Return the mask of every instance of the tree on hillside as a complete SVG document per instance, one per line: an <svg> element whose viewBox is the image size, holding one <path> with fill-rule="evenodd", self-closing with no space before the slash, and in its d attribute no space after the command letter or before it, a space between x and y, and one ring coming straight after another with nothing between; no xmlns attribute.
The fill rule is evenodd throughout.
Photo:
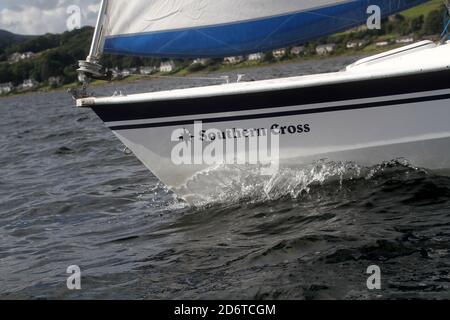
<svg viewBox="0 0 450 320"><path fill-rule="evenodd" d="M444 25L443 24L443 15L441 10L437 10L430 12L430 13L424 21L422 33L425 35L427 35L440 34L443 30Z"/></svg>
<svg viewBox="0 0 450 320"><path fill-rule="evenodd" d="M264 57L264 61L267 62L271 62L275 61L275 59L272 52L270 51L271 52L267 52Z"/></svg>
<svg viewBox="0 0 450 320"><path fill-rule="evenodd" d="M40 57L34 67L41 72L34 73L35 76L39 76L35 80L42 82L47 80L51 77L55 77L62 76L64 68L68 65L72 65L75 59L69 54L65 52L61 52L58 50L53 50L48 52L47 52Z"/></svg>
<svg viewBox="0 0 450 320"><path fill-rule="evenodd" d="M9 64L4 63L0 63L0 83L4 83L8 82L13 81L13 75Z"/></svg>
<svg viewBox="0 0 450 320"><path fill-rule="evenodd" d="M46 34L46 35L30 39L22 43L12 45L5 50L6 54L10 55L16 52L32 52L36 53L52 48L58 47L60 42L60 36L52 34Z"/></svg>
<svg viewBox="0 0 450 320"><path fill-rule="evenodd" d="M410 32L413 33L418 32L421 30L422 30L424 22L424 16L422 15L418 16L420 17L416 17L412 19L411 18L410 27Z"/></svg>

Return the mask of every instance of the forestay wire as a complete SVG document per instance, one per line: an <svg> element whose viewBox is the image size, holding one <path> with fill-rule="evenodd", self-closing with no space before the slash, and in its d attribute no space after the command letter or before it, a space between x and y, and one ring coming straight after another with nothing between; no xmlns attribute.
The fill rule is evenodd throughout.
<svg viewBox="0 0 450 320"><path fill-rule="evenodd" d="M450 1L448 0L444 0L444 5L445 5L447 10L446 10L444 23L444 27L443 31L441 35L441 42L444 42L450 39L449 29L450 25Z"/></svg>

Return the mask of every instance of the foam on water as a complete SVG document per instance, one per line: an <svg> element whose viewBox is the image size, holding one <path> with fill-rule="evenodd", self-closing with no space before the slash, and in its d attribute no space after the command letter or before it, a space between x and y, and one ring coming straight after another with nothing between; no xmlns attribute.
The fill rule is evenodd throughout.
<svg viewBox="0 0 450 320"><path fill-rule="evenodd" d="M373 167L364 167L352 162L338 162L322 159L311 164L296 168L283 168L270 176L261 174L261 168L257 166L231 165L220 165L203 171L197 174L188 181L185 186L173 191L182 195L185 200L195 207L200 208L214 205L239 203L244 201L251 203L263 203L267 201L273 201L287 197L295 199L304 194L309 192L312 186L322 185L337 181L341 185L345 180L370 179L380 173L392 168L399 169L420 170L413 166L405 159L397 159L385 162Z"/></svg>

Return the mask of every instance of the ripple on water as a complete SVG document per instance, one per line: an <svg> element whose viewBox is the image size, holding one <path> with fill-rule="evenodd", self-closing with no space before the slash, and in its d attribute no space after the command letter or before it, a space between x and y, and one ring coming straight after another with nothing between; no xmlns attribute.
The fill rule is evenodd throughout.
<svg viewBox="0 0 450 320"><path fill-rule="evenodd" d="M399 160L369 168L360 167L353 163L318 162L300 170L283 170L273 177L260 178L257 168L220 167L196 176L189 183L198 206L190 207L162 185L134 157L123 154L123 147L90 111L73 108L73 101L64 92L2 99L0 135L0 298L130 298L141 299L194 298L273 299L377 298L449 298L450 238L449 172L430 172L412 167ZM354 58L303 63L243 71L251 78L269 78L276 73L287 75L339 69ZM370 264L379 264L383 273L383 292L367 292L365 271ZM74 263L83 270L83 291L75 293L66 289L66 268ZM169 88L188 84L165 80L124 85L128 93ZM112 94L114 85L95 89L101 95Z"/></svg>

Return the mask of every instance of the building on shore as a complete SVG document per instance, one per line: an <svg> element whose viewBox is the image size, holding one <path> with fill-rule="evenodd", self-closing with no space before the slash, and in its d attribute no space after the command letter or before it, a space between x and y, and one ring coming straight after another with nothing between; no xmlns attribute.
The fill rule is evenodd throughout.
<svg viewBox="0 0 450 320"><path fill-rule="evenodd" d="M156 71L157 69L156 67L152 66L144 66L146 67L141 67L140 70L140 74L143 75L150 75Z"/></svg>
<svg viewBox="0 0 450 320"><path fill-rule="evenodd" d="M292 47L290 52L292 56L293 55L299 55L305 52L305 47L303 46L295 46L293 47Z"/></svg>
<svg viewBox="0 0 450 320"><path fill-rule="evenodd" d="M364 47L366 45L366 41L360 40L354 40L356 41L351 41L347 42L346 47L348 49L355 49Z"/></svg>
<svg viewBox="0 0 450 320"><path fill-rule="evenodd" d="M242 56L232 56L230 57L225 57L224 60L224 64L229 65L237 64L244 61L244 57Z"/></svg>
<svg viewBox="0 0 450 320"><path fill-rule="evenodd" d="M12 63L17 63L17 62L33 58L36 55L32 52L27 52L23 53L18 52L11 54L8 59L9 62Z"/></svg>
<svg viewBox="0 0 450 320"><path fill-rule="evenodd" d="M391 42L386 40L384 41L379 41L375 43L376 47L381 47L388 46L390 43Z"/></svg>
<svg viewBox="0 0 450 320"><path fill-rule="evenodd" d="M284 49L278 49L273 51L272 53L274 57L274 58L279 59L284 58L282 57L286 56L286 49L282 48Z"/></svg>
<svg viewBox="0 0 450 320"><path fill-rule="evenodd" d="M408 44L414 42L414 37L412 36L405 36L407 37L402 37L395 40L396 43L399 44Z"/></svg>
<svg viewBox="0 0 450 320"><path fill-rule="evenodd" d="M162 73L169 73L174 71L176 67L174 62L172 61L166 61L168 62L163 62L161 63L159 71Z"/></svg>
<svg viewBox="0 0 450 320"><path fill-rule="evenodd" d="M192 61L191 65L196 65L207 66L211 61L211 59L203 58L198 58Z"/></svg>
<svg viewBox="0 0 450 320"><path fill-rule="evenodd" d="M123 68L120 72L122 78L125 77L127 77L131 75L132 73L130 69L125 68L124 70Z"/></svg>
<svg viewBox="0 0 450 320"><path fill-rule="evenodd" d="M251 61L258 61L263 60L265 56L264 53L260 52L256 53L253 53L248 55L248 60Z"/></svg>
<svg viewBox="0 0 450 320"><path fill-rule="evenodd" d="M39 84L38 82L33 79L26 79L28 80L24 80L23 83L18 86L18 90L23 91L27 91L35 89Z"/></svg>
<svg viewBox="0 0 450 320"><path fill-rule="evenodd" d="M14 89L14 85L10 82L8 83L6 83L0 84L0 95L5 94L7 94L13 91Z"/></svg>
<svg viewBox="0 0 450 320"><path fill-rule="evenodd" d="M116 74L118 79L122 79L130 76L133 75L137 74L137 68L123 68L125 69L114 71L116 70L112 70L113 76L113 78Z"/></svg>
<svg viewBox="0 0 450 320"><path fill-rule="evenodd" d="M336 48L336 44L332 43L330 43L328 44L320 45L316 47L316 50L317 54L322 55L326 55L334 52Z"/></svg>

